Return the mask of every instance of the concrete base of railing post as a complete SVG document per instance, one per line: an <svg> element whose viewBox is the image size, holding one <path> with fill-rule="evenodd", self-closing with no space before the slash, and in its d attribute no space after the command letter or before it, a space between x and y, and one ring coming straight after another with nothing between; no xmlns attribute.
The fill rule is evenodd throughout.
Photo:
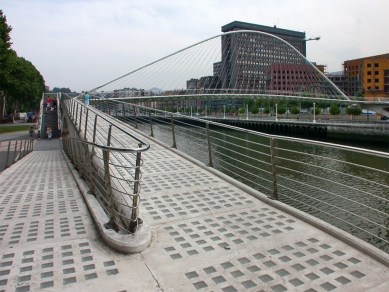
<svg viewBox="0 0 389 292"><path fill-rule="evenodd" d="M84 180L80 178L78 172L68 158L64 152L63 153L68 165L85 200L98 230L103 240L108 246L117 251L128 254L131 253L139 253L146 249L150 244L152 237L152 233L148 224L144 221L135 234L122 234L118 233L114 230L105 228L105 224L110 220L99 204L94 195L89 193L89 187Z"/></svg>

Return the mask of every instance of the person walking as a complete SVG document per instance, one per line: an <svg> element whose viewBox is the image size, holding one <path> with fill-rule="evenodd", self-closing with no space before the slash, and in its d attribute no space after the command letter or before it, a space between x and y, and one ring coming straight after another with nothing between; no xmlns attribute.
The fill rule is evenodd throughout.
<svg viewBox="0 0 389 292"><path fill-rule="evenodd" d="M34 137L35 132L32 126L29 131L29 134L32 140Z"/></svg>
<svg viewBox="0 0 389 292"><path fill-rule="evenodd" d="M84 107L85 105L84 109L84 113L86 111L86 107L90 106L89 105L90 96L87 91L86 93L85 91L84 98Z"/></svg>
<svg viewBox="0 0 389 292"><path fill-rule="evenodd" d="M47 113L49 107L51 107L51 99L49 95L46 99L46 105L45 112Z"/></svg>
<svg viewBox="0 0 389 292"><path fill-rule="evenodd" d="M84 104L85 106L89 106L90 94L89 96L88 92L85 92L84 99Z"/></svg>
<svg viewBox="0 0 389 292"><path fill-rule="evenodd" d="M47 126L47 133L46 131L49 140L51 140L52 136L52 127L51 126Z"/></svg>

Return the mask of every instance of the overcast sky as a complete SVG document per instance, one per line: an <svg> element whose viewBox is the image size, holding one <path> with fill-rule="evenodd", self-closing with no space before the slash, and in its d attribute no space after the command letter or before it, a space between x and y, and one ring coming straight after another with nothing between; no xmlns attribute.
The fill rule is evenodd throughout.
<svg viewBox="0 0 389 292"><path fill-rule="evenodd" d="M221 26L236 20L246 22L305 32L307 38L321 37L320 41L307 41L307 58L311 61L326 65L329 72L342 70L342 61L376 55L389 53L389 0L278 0L274 1L256 0L136 0L1 0L0 7L7 18L7 23L13 28L11 35L14 50L22 57L32 62L41 73L49 87L68 87L73 91L88 90L167 55L198 42L221 33Z"/></svg>

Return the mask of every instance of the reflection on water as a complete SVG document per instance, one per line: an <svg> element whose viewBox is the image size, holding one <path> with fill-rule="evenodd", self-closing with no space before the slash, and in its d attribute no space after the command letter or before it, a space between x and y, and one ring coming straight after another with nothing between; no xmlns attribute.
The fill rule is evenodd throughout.
<svg viewBox="0 0 389 292"><path fill-rule="evenodd" d="M276 140L274 146L276 179L278 192L278 199L282 202L310 214L336 226L372 244L389 253L389 180L388 176L389 166L389 159L380 157L321 145L297 142L286 140ZM274 181L269 137L265 137L250 133L217 127L210 130L212 157L209 156L206 129L202 127L181 127L177 125L175 129L176 144L178 149L207 165L212 158L213 167L241 182L269 196L273 195L273 187ZM154 125L154 132L155 138L169 145L173 145L173 137L171 133L171 125ZM368 149L383 151L388 151L386 146L374 145ZM361 146L361 143L345 142L349 146ZM149 127L145 124L139 126L147 132Z"/></svg>

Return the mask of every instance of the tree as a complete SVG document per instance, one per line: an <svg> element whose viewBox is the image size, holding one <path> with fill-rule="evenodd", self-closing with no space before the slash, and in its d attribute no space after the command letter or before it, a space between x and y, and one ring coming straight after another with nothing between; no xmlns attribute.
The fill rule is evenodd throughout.
<svg viewBox="0 0 389 292"><path fill-rule="evenodd" d="M293 106L291 109L291 114L296 115L300 113L300 108L297 106Z"/></svg>
<svg viewBox="0 0 389 292"><path fill-rule="evenodd" d="M244 101L244 104L249 106L248 107L250 110L254 104L254 100L250 98L246 98Z"/></svg>
<svg viewBox="0 0 389 292"><path fill-rule="evenodd" d="M315 107L315 115L317 115L321 113L321 109L319 107ZM313 107L311 110L311 114L313 114Z"/></svg>
<svg viewBox="0 0 389 292"><path fill-rule="evenodd" d="M277 114L281 114L280 115L284 114L287 110L285 106L281 105L280 105L278 106L277 107Z"/></svg>
<svg viewBox="0 0 389 292"><path fill-rule="evenodd" d="M330 107L329 111L331 115L334 115L334 119L335 119L335 115L338 115L341 111L338 105L336 104L331 104Z"/></svg>
<svg viewBox="0 0 389 292"><path fill-rule="evenodd" d="M11 41L10 32L12 31L12 27L7 24L7 20L5 15L4 15L2 10L0 10L0 94L1 102L0 121L4 119L4 113L3 111L5 99L3 98L5 95L3 85L5 82L5 77L7 73L7 66L6 66L10 54L9 50L12 44Z"/></svg>
<svg viewBox="0 0 389 292"><path fill-rule="evenodd" d="M10 33L13 28L8 25L2 10L0 10L0 89L6 98L7 109L8 113L15 115L18 110L28 110L32 107L38 108L41 96L45 89L45 83L43 78L37 69L33 65L32 63L21 57L19 57L15 51L11 49L11 42ZM1 113L1 118L3 118L3 113Z"/></svg>
<svg viewBox="0 0 389 292"><path fill-rule="evenodd" d="M251 113L255 115L256 114L260 111L259 110L258 106L254 105L253 105L251 109Z"/></svg>
<svg viewBox="0 0 389 292"><path fill-rule="evenodd" d="M245 109L246 108L243 107L239 108L239 113L243 114L244 112L245 114Z"/></svg>
<svg viewBox="0 0 389 292"><path fill-rule="evenodd" d="M356 116L359 116L362 112L362 110L358 108L353 108L348 107L346 108L346 112L349 116L350 114L354 120L355 115Z"/></svg>
<svg viewBox="0 0 389 292"><path fill-rule="evenodd" d="M68 88L61 87L63 88L61 88L55 87L50 91L56 93L58 92L69 93L73 92Z"/></svg>

